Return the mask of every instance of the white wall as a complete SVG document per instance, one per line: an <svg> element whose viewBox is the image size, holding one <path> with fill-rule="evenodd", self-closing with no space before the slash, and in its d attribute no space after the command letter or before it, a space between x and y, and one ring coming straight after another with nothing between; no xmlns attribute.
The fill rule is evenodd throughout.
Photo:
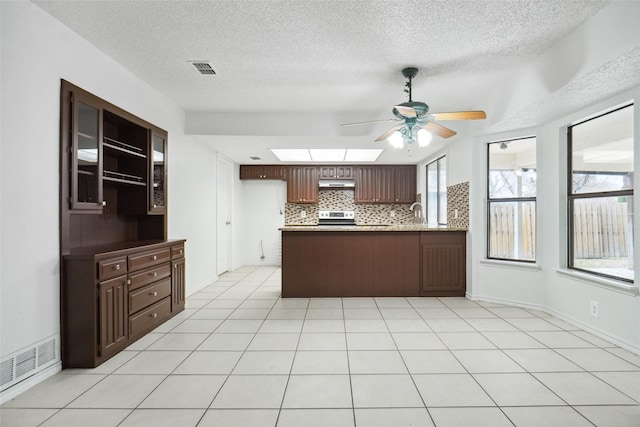
<svg viewBox="0 0 640 427"><path fill-rule="evenodd" d="M240 208L235 217L240 219L242 225L238 243L241 258L243 265L280 265L280 250L281 238L279 228L284 226L284 207L286 200L286 183L282 181L238 181L242 191L242 199ZM265 258L261 259L262 251L260 245L261 240Z"/></svg>
<svg viewBox="0 0 640 427"><path fill-rule="evenodd" d="M471 264L473 281L468 293L474 298L508 302L540 308L597 333L635 351L640 351L640 297L615 287L607 287L597 280L585 280L575 275L567 274L566 196L567 152L566 127L572 123L630 100L635 102L636 141L640 140L640 87L634 89L539 127L480 137L473 144L474 158L479 160L473 164L473 180L476 184L471 191L471 204L481 208L473 210L470 227L473 243L471 250L472 258ZM486 262L486 149L486 143L491 140L537 135L538 192L537 197L537 268L506 262ZM634 216L635 248L640 244L640 215ZM598 301L600 310L599 319L590 315L590 301ZM634 168L640 171L640 150L636 144ZM634 193L634 206L640 206L640 191ZM639 265L640 254L636 249L634 258L635 266ZM640 178L635 174L635 189L640 188ZM636 268L636 287L640 277Z"/></svg>
<svg viewBox="0 0 640 427"><path fill-rule="evenodd" d="M2 198L0 209L0 228L2 232L0 251L0 358L41 340L59 333L59 142L60 78L65 79L162 128L169 132L169 238L187 238L187 280L188 292L215 279L215 233L208 225L213 222L215 211L211 192L215 185L215 153L201 146L184 133L184 112L169 100L30 2L0 2L1 28L1 127L0 191Z"/></svg>

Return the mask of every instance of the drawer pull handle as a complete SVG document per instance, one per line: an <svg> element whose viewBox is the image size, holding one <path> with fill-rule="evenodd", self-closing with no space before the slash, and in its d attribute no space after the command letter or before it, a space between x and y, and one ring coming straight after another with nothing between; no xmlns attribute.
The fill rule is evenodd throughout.
<svg viewBox="0 0 640 427"><path fill-rule="evenodd" d="M113 268L116 270L120 270L121 266L118 264L116 264Z"/></svg>
<svg viewBox="0 0 640 427"><path fill-rule="evenodd" d="M157 318L157 313L154 313L150 314L150 317L155 318Z"/></svg>
<svg viewBox="0 0 640 427"><path fill-rule="evenodd" d="M151 258L153 259L151 260L156 260L157 258L156 254L155 256L154 254Z"/></svg>
<svg viewBox="0 0 640 427"><path fill-rule="evenodd" d="M149 294L150 296L154 296L154 297L158 295L158 294L157 290L156 292L150 292Z"/></svg>

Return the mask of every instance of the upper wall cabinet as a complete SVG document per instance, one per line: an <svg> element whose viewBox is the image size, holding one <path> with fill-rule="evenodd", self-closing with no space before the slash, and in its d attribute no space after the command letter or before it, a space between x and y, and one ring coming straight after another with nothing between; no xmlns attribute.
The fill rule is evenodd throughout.
<svg viewBox="0 0 640 427"><path fill-rule="evenodd" d="M240 180L258 180L262 179L271 180L286 180L286 169L284 166L270 165L240 165Z"/></svg>
<svg viewBox="0 0 640 427"><path fill-rule="evenodd" d="M319 169L320 179L353 179L353 168L350 166L321 166Z"/></svg>

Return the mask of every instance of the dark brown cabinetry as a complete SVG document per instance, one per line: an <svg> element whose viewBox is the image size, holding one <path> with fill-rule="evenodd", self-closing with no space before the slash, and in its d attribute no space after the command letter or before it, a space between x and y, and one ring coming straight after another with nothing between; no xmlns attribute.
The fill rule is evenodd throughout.
<svg viewBox="0 0 640 427"><path fill-rule="evenodd" d="M184 308L185 289L184 240L167 241L167 132L63 80L61 84L61 131L60 170L61 183L60 222L62 367L95 367ZM173 272L173 248L181 254L182 267ZM173 298L179 298L180 304L172 304Z"/></svg>
<svg viewBox="0 0 640 427"><path fill-rule="evenodd" d="M287 187L287 202L292 203L318 203L318 173L316 167L300 166L294 166L289 168L288 172Z"/></svg>
<svg viewBox="0 0 640 427"><path fill-rule="evenodd" d="M172 310L173 312L181 310L184 308L186 299L185 290L185 268L184 245L176 245L171 248L172 261L171 263L172 269L172 288L171 292L172 298Z"/></svg>
<svg viewBox="0 0 640 427"><path fill-rule="evenodd" d="M408 166L395 166L395 187L394 192L395 196L394 201L396 203L412 203L416 201L416 167L412 165Z"/></svg>
<svg viewBox="0 0 640 427"><path fill-rule="evenodd" d="M270 165L240 165L240 180L255 180L259 179L272 180L286 180L286 169L284 166Z"/></svg>
<svg viewBox="0 0 640 427"><path fill-rule="evenodd" d="M282 297L344 297L367 296L464 296L466 289L466 231L288 231L282 232Z"/></svg>
<svg viewBox="0 0 640 427"><path fill-rule="evenodd" d="M395 167L391 166L373 166L369 167L360 167L356 169L356 180L355 203L393 203L395 200L395 191L396 187L395 178Z"/></svg>
<svg viewBox="0 0 640 427"><path fill-rule="evenodd" d="M97 366L184 308L185 294L184 259L184 240L173 241L126 243L96 247L76 248L63 258L62 309L62 355L64 368ZM172 252L177 255L172 259Z"/></svg>
<svg viewBox="0 0 640 427"><path fill-rule="evenodd" d="M125 347L128 341L128 327L127 316L128 312L127 289L127 279L126 275L98 283L98 289L99 295L98 299L99 305L99 326L100 332L98 344L98 356L107 358L115 354L120 350Z"/></svg>
<svg viewBox="0 0 640 427"><path fill-rule="evenodd" d="M353 168L350 166L320 166L319 169L319 175L320 179L353 179Z"/></svg>
<svg viewBox="0 0 640 427"><path fill-rule="evenodd" d="M416 169L414 165L408 166L379 166L361 167L355 168L355 177L356 181L355 196L356 203L414 203L416 195Z"/></svg>
<svg viewBox="0 0 640 427"><path fill-rule="evenodd" d="M420 240L420 256L421 296L465 296L466 288L466 232L436 231L422 233Z"/></svg>
<svg viewBox="0 0 640 427"><path fill-rule="evenodd" d="M167 153L167 141L165 133L157 129L151 128L150 156L149 163L150 164L149 177L148 208L150 214L164 214L166 209L166 170L165 165Z"/></svg>

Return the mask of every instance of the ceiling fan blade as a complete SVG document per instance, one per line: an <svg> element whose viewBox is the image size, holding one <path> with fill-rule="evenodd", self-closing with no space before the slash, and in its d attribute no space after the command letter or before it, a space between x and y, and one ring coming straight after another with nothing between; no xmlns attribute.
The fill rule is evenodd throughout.
<svg viewBox="0 0 640 427"><path fill-rule="evenodd" d="M456 132L450 129L431 121L426 124L422 127L425 129L438 135L443 138L448 138L456 135Z"/></svg>
<svg viewBox="0 0 640 427"><path fill-rule="evenodd" d="M463 111L453 112L433 113L429 114L437 120L471 120L486 119L486 112L479 110L476 111Z"/></svg>
<svg viewBox="0 0 640 427"><path fill-rule="evenodd" d="M398 125L389 129L377 138L376 137L375 142L379 142L384 140L388 138L394 132L398 130L402 127L402 125Z"/></svg>
<svg viewBox="0 0 640 427"><path fill-rule="evenodd" d="M359 125L366 124L384 122L392 122L399 121L396 119L383 119L381 120L376 120L370 121L358 122L342 124L340 126L342 127Z"/></svg>
<svg viewBox="0 0 640 427"><path fill-rule="evenodd" d="M411 107L397 105L393 107L403 116L408 117L414 118L412 117L417 117L417 113L415 109Z"/></svg>

